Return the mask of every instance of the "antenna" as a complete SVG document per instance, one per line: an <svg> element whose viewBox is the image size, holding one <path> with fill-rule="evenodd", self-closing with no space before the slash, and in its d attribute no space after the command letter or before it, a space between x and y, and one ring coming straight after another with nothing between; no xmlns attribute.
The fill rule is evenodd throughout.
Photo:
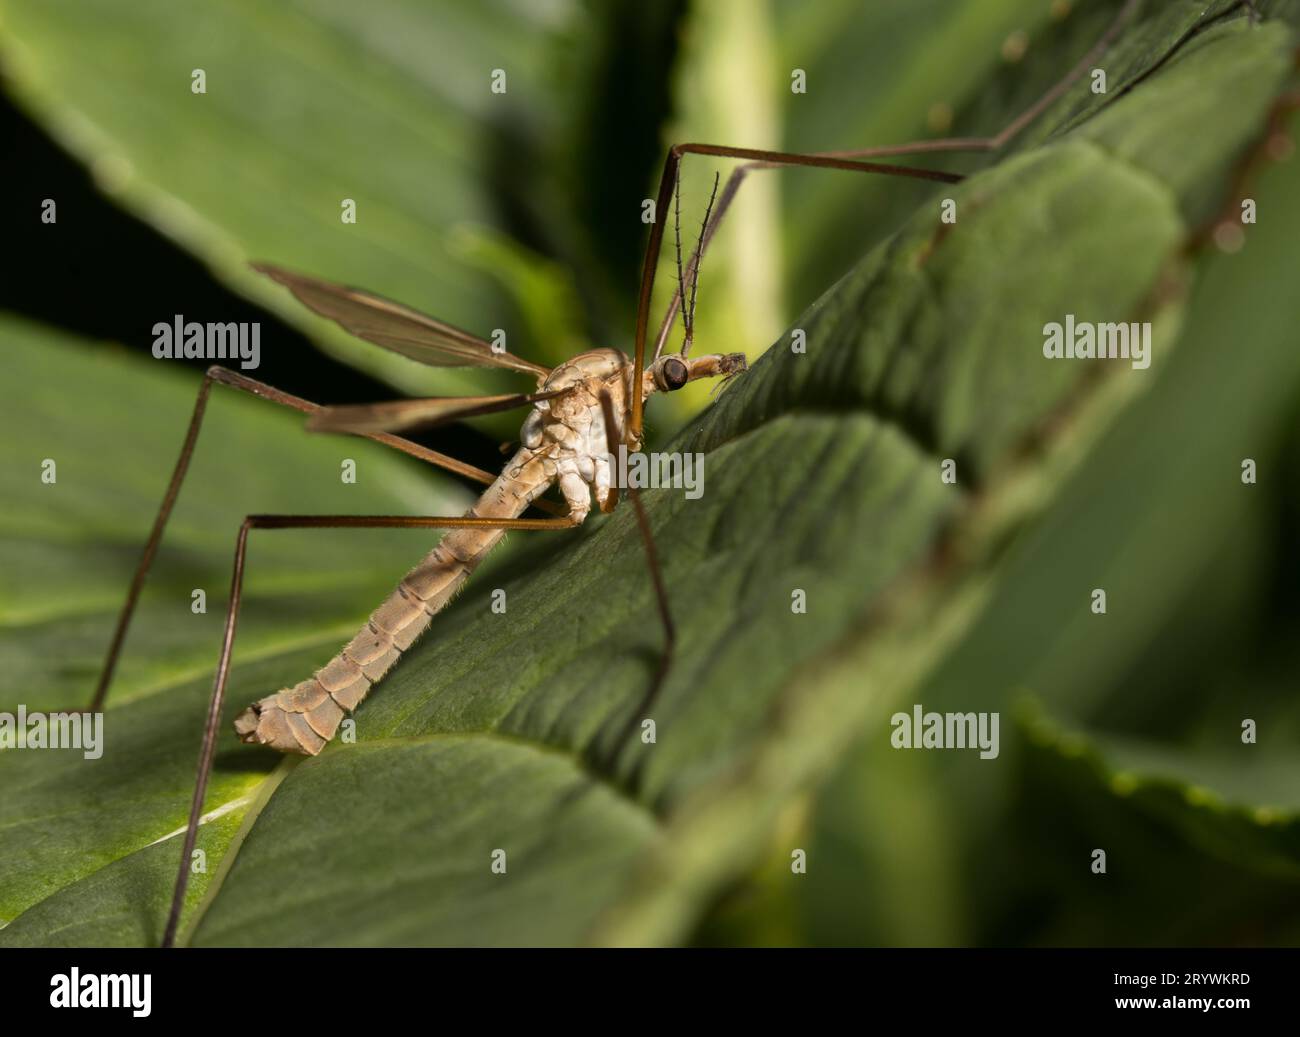
<svg viewBox="0 0 1300 1037"><path fill-rule="evenodd" d="M685 355L689 353L693 341L694 319L700 270L700 262L711 217L717 197L721 174L716 172L709 202L705 212L699 237L689 263L690 289L688 293L685 275L683 271L681 242L680 217L681 182L679 164L675 178L674 205L674 237L677 271L679 307L684 328L684 339L681 354Z"/></svg>
<svg viewBox="0 0 1300 1037"><path fill-rule="evenodd" d="M691 263L692 280L689 307L686 304L686 298L684 290L682 296L682 309L687 315L686 319L687 333L682 352L683 356L688 352L693 338L694 319L697 296L702 254L714 205L716 201L721 175L715 171L715 177L709 202L702 223L700 233Z"/></svg>
<svg viewBox="0 0 1300 1037"><path fill-rule="evenodd" d="M680 217L681 179L679 164L676 175L676 185L674 193L674 235L677 273L679 296L683 303L679 308L681 312L684 329L685 341L689 343L692 337L693 312L688 312L685 302L686 296L686 287L683 272L681 242Z"/></svg>

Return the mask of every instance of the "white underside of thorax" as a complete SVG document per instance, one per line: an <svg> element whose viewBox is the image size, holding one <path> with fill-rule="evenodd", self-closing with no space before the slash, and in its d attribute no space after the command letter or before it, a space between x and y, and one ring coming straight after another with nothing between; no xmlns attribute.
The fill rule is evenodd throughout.
<svg viewBox="0 0 1300 1037"><path fill-rule="evenodd" d="M575 389L566 395L535 404L521 432L524 443L542 463L547 476L558 484L573 517L581 523L591 509L591 495L594 490L598 505L604 506L610 493L611 479L608 439L599 395L602 388L610 393L616 416L621 416L625 406L628 359L615 350L601 350L585 354L556 369L544 385L547 390L575 384Z"/></svg>

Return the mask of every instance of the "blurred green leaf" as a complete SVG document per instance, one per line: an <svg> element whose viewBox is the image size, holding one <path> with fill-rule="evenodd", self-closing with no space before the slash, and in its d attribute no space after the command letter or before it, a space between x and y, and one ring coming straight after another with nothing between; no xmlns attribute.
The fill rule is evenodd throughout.
<svg viewBox="0 0 1300 1037"><path fill-rule="evenodd" d="M1052 725L1082 726L1094 736L1071 744L1113 768L1165 779L1139 806L1170 821L1174 839L1152 840L1153 850L1200 876L1224 876L1206 856L1233 848L1231 868L1277 873L1276 857L1297 863L1288 812L1300 788L1291 762L1300 743L1300 718L1294 696L1296 617L1273 601L1274 587L1295 584L1293 503L1300 364L1291 340L1300 313L1289 286L1291 250L1300 225L1294 162L1270 165L1248 191L1266 217L1249 230L1241 254L1213 255L1201 262L1182 342L1150 392L1116 421L1040 523L1009 553L1000 585L972 629L915 694L927 709L1007 711L1017 688L1034 688ZM948 756L925 763L886 750L888 729L882 714L827 787L803 836L823 871L819 883L784 891L799 939L811 942L906 942L924 927L890 928L893 905L961 895L934 942L987 944L1025 940L1151 942L1178 940L1166 870L1153 858L1127 894L1134 903L1158 901L1169 910L1128 912L1089 888L1085 897L1072 870L1033 839L1057 839L1086 819L1064 813L1075 768L1042 793L1041 775L1023 776L1008 748L1006 767ZM923 799L945 819L903 858L952 861L953 882L936 885L925 868L912 874L882 872L879 860L895 853L895 826L908 824L898 798ZM1287 918L1263 895L1196 919L1200 941L1230 940ZM1240 808L1233 821L1202 831L1198 788ZM742 941L761 920L734 907L707 930ZM1040 782L1033 809L1059 815L1054 826L1030 821L1022 803L1025 782ZM1214 53L1208 49L1167 70L1171 78L1204 72ZM1125 860L1141 859L1141 825L1123 823ZM1260 744L1241 757L1240 724L1248 716L1261 726ZM1092 587L1108 591L1108 615L1099 618L1087 608ZM1259 485L1241 483L1242 459L1258 461ZM1024 930L1001 930L1018 903L1025 912ZM1262 842L1236 831L1256 832L1253 814L1265 819ZM1088 137L1107 124L1100 119L1082 130ZM1021 869L1007 874L1008 857L1022 859ZM1091 911L1110 925L1083 924ZM1226 62L1228 76L1251 62ZM1200 185L1175 175L1189 193ZM1185 77L1180 107L1193 90Z"/></svg>
<svg viewBox="0 0 1300 1037"><path fill-rule="evenodd" d="M805 96L782 90L786 147L797 152L861 148L943 137L992 137L1037 103L1114 23L1126 0L1057 4L1035 0L998 0L957 6L938 0L879 5L872 18L861 18L856 4L846 1L824 5L820 19L804 18L804 4L780 4L781 66L808 68L812 87ZM841 175L814 170L794 170L781 173L792 300L799 305L861 253L864 242L880 241L925 194L918 185L890 178ZM1228 17L1244 29L1245 14L1238 0L1165 0L1142 4L1099 64L1107 73L1106 93L1094 93L1091 77L1082 76L1008 145L1004 153L949 154L898 159L908 164L971 171L1057 137L1080 122L1112 108L1160 60L1177 47L1180 61L1201 43L1184 41L1188 32ZM1173 162L1196 145L1176 130L1189 120L1170 118L1124 123L1136 133L1172 131L1173 139L1148 141L1139 158L1146 163ZM1203 89L1192 89L1178 96L1192 106L1216 103ZM1225 142L1216 135L1205 144L1211 155ZM1171 79L1161 74L1162 89L1174 90ZM1229 84L1222 68L1213 77Z"/></svg>
<svg viewBox="0 0 1300 1037"><path fill-rule="evenodd" d="M575 97L586 92L578 69L604 41L578 29L575 0L451 2L304 0L269 5L253 0L179 6L164 0L141 0L125 5L108 0L6 0L0 7L0 59L11 91L65 146L89 165L103 191L200 256L220 278L308 332L334 354L415 394L454 394L484 383L485 373L429 369L358 342L313 315L245 265L256 258L380 292L486 336L497 326L519 333L517 350L551 363L565 357L563 337L535 336L504 298L494 278L456 253L452 239L463 224L510 229L525 244L548 243L589 273L593 264L572 245L584 209L536 171L553 168L553 157L575 155ZM628 180L627 149L606 155L607 165ZM520 180L532 189L532 213L518 211ZM356 202L356 224L341 222L343 199ZM206 72L206 93L191 92L191 72ZM490 90L496 69L506 72L506 93ZM629 175L636 182L646 173L642 162ZM627 220L642 232L632 205Z"/></svg>
<svg viewBox="0 0 1300 1037"><path fill-rule="evenodd" d="M1007 899L988 914L1004 929L1002 939L1071 944L1293 945L1300 928L1300 824L1296 817L1297 783L1294 749L1285 759L1240 742L1208 751L1061 727L1032 705L1023 711L1030 742L1022 752L1012 808L1023 821L1003 834L1003 843L1024 865L1020 879L1020 918L1006 911ZM1094 849L1106 852L1106 872L1100 876L1092 872ZM995 904L998 890L987 890Z"/></svg>
<svg viewBox="0 0 1300 1037"><path fill-rule="evenodd" d="M1029 738L1038 746L1049 747L1067 757L1083 759L1096 768L1115 794L1146 799L1153 808L1173 813L1195 831L1192 841L1206 841L1217 852L1263 870L1278 870L1300 879L1300 766L1294 753L1261 750L1256 742L1243 742L1239 735L1213 752L1200 752L1100 731L1074 730L1059 726L1040 710L1028 709ZM1241 839L1244 829L1263 837Z"/></svg>

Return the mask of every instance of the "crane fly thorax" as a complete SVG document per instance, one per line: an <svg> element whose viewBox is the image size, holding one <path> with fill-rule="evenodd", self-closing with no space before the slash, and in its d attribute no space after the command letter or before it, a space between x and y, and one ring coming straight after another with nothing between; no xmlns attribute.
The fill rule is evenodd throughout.
<svg viewBox="0 0 1300 1037"><path fill-rule="evenodd" d="M521 427L521 443L553 461L568 457L603 455L608 451L601 401L602 392L611 397L616 414L621 414L626 405L628 382L630 378L630 358L616 349L598 349L581 354L556 367L539 389L545 391L570 390L562 395L535 403Z"/></svg>
<svg viewBox="0 0 1300 1037"><path fill-rule="evenodd" d="M624 412L631 378L631 360L625 355L614 349L599 349L580 354L554 369L539 389L544 391L569 390L560 395L536 402L521 426L520 438L524 448L523 456L542 465L548 479L558 484L573 517L580 522L590 510L592 490L603 509L610 500L609 446L601 397L608 393L617 416ZM621 421L615 437L621 442Z"/></svg>

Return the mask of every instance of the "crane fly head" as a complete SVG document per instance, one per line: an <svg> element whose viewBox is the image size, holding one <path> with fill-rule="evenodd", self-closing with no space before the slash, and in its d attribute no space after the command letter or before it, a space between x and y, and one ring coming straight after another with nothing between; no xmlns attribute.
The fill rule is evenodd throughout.
<svg viewBox="0 0 1300 1037"><path fill-rule="evenodd" d="M668 354L657 359L646 369L643 380L643 395L648 397L653 392L672 392L697 379L722 377L722 385L748 368L744 353L712 354L693 357L677 354Z"/></svg>

